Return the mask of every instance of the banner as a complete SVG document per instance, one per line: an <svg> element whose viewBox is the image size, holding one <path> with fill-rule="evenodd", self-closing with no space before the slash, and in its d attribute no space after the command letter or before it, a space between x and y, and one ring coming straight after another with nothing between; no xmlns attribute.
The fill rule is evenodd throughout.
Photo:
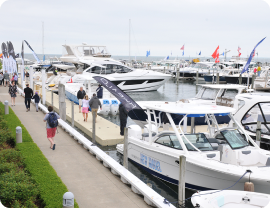
<svg viewBox="0 0 270 208"><path fill-rule="evenodd" d="M8 72L8 53L6 44L3 42L1 46L3 56L3 60L2 67L4 74L7 70Z"/></svg>
<svg viewBox="0 0 270 208"><path fill-rule="evenodd" d="M103 77L97 76L92 77L105 88L112 94L123 104L127 111L135 110L135 109L139 110L143 110L135 101L126 94L119 88L110 81L107 79Z"/></svg>
<svg viewBox="0 0 270 208"><path fill-rule="evenodd" d="M40 60L34 51L26 40L24 40L25 42L28 46L31 51L32 51L33 55L39 64L41 61Z"/></svg>
<svg viewBox="0 0 270 208"><path fill-rule="evenodd" d="M11 73L13 73L12 62L12 57L10 55L12 49L10 43L10 41L7 41L8 56L8 60L7 58L8 62L8 71L9 75Z"/></svg>
<svg viewBox="0 0 270 208"><path fill-rule="evenodd" d="M17 69L16 57L14 49L12 42L9 42L9 46L10 50L9 51L10 67L12 72L10 73L16 73L18 72Z"/></svg>
<svg viewBox="0 0 270 208"><path fill-rule="evenodd" d="M251 53L249 58L241 73L241 74L249 70L248 69L248 68L252 59L255 55L255 51L259 44L263 42L266 37L264 38L256 45Z"/></svg>
<svg viewBox="0 0 270 208"><path fill-rule="evenodd" d="M21 65L21 83L23 83L24 79L24 41L22 41L21 57L22 62Z"/></svg>

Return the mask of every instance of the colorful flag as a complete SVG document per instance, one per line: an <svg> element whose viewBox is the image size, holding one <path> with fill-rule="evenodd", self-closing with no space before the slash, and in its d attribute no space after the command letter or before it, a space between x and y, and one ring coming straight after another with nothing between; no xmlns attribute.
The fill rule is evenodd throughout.
<svg viewBox="0 0 270 208"><path fill-rule="evenodd" d="M201 55L201 51L200 51L198 55Z"/></svg>
<svg viewBox="0 0 270 208"><path fill-rule="evenodd" d="M256 45L251 53L249 58L241 73L241 74L247 71L249 66L252 59L255 55L255 51L259 44L263 42L266 37L264 38Z"/></svg>
<svg viewBox="0 0 270 208"><path fill-rule="evenodd" d="M237 52L238 50L238 55L240 58L241 55L241 51L240 53L241 48L238 46Z"/></svg>
<svg viewBox="0 0 270 208"><path fill-rule="evenodd" d="M26 44L27 44L29 48L32 52L33 55L39 64L41 61L40 60L32 48L26 40L24 40Z"/></svg>
<svg viewBox="0 0 270 208"><path fill-rule="evenodd" d="M215 63L219 63L220 61L218 56L215 61Z"/></svg>
<svg viewBox="0 0 270 208"><path fill-rule="evenodd" d="M180 49L180 50L184 50L184 44Z"/></svg>
<svg viewBox="0 0 270 208"><path fill-rule="evenodd" d="M182 56L184 56L184 51L183 49Z"/></svg>
<svg viewBox="0 0 270 208"><path fill-rule="evenodd" d="M224 55L223 56L225 55L224 52L220 55Z"/></svg>
<svg viewBox="0 0 270 208"><path fill-rule="evenodd" d="M219 58L219 46L218 46L212 55L212 56L215 60L218 56Z"/></svg>

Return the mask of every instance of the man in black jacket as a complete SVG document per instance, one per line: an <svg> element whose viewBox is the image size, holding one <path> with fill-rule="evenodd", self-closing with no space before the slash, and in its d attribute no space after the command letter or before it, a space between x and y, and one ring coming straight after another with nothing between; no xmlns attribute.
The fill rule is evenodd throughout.
<svg viewBox="0 0 270 208"><path fill-rule="evenodd" d="M26 112L30 111L30 103L33 96L33 91L30 87L29 89L29 84L26 84L26 88L24 88L25 98L25 100Z"/></svg>
<svg viewBox="0 0 270 208"><path fill-rule="evenodd" d="M122 103L119 106L119 110L120 126L120 135L123 136L124 136L124 129L126 126L127 122L128 112Z"/></svg>
<svg viewBox="0 0 270 208"><path fill-rule="evenodd" d="M84 90L83 91L83 87L80 87L80 89L77 94L77 97L79 101L79 113L81 113L81 109L82 101L84 98L86 94Z"/></svg>

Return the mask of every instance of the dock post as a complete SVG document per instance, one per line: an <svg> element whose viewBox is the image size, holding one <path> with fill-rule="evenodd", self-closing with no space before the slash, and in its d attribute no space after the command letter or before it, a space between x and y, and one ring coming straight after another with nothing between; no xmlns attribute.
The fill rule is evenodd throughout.
<svg viewBox="0 0 270 208"><path fill-rule="evenodd" d="M5 108L5 115L9 114L9 104L7 100L4 102Z"/></svg>
<svg viewBox="0 0 270 208"><path fill-rule="evenodd" d="M30 88L33 89L33 66L28 67L30 68L29 72L30 70Z"/></svg>
<svg viewBox="0 0 270 208"><path fill-rule="evenodd" d="M186 164L186 157L182 155L179 158L179 175L178 192L178 204L180 205L184 203L185 199L185 180Z"/></svg>
<svg viewBox="0 0 270 208"><path fill-rule="evenodd" d="M16 143L22 143L22 128L19 126L17 126L16 129Z"/></svg>
<svg viewBox="0 0 270 208"><path fill-rule="evenodd" d="M198 83L198 79L199 75L197 70L196 75L196 86Z"/></svg>
<svg viewBox="0 0 270 208"><path fill-rule="evenodd" d="M216 76L216 84L219 84L219 73L217 73Z"/></svg>
<svg viewBox="0 0 270 208"><path fill-rule="evenodd" d="M74 103L75 102L71 101L71 124L73 128L74 126Z"/></svg>
<svg viewBox="0 0 270 208"><path fill-rule="evenodd" d="M254 89L254 82L256 77L253 73L252 78L251 90L252 89ZM248 78L249 80L249 77Z"/></svg>
<svg viewBox="0 0 270 208"><path fill-rule="evenodd" d="M179 80L179 68L178 66L176 74L177 78L177 83Z"/></svg>
<svg viewBox="0 0 270 208"><path fill-rule="evenodd" d="M123 161L123 165L127 170L128 168L128 128L125 127L124 130L124 146L123 157L124 157Z"/></svg>
<svg viewBox="0 0 270 208"><path fill-rule="evenodd" d="M242 83L242 75L240 73L239 78L239 85L243 84Z"/></svg>
<svg viewBox="0 0 270 208"><path fill-rule="evenodd" d="M62 120L65 121L66 121L66 109L65 94L65 86L63 84L59 84L58 87L59 103L59 114Z"/></svg>
<svg viewBox="0 0 270 208"><path fill-rule="evenodd" d="M256 137L256 142L259 147L260 147L261 137L261 122L259 121L257 121Z"/></svg>
<svg viewBox="0 0 270 208"><path fill-rule="evenodd" d="M45 70L46 69L42 69L42 104L45 105L46 103L46 97L45 82L46 81L45 78L46 78L45 75L46 77Z"/></svg>
<svg viewBox="0 0 270 208"><path fill-rule="evenodd" d="M195 133L195 117L191 117L191 133L190 131L191 134Z"/></svg>
<svg viewBox="0 0 270 208"><path fill-rule="evenodd" d="M51 92L51 106L53 106L53 94L54 94L52 90Z"/></svg>
<svg viewBox="0 0 270 208"><path fill-rule="evenodd" d="M92 119L92 143L95 144L95 139L96 133L95 132L96 128L95 130L96 126L96 112L95 112L93 113L92 114L93 118Z"/></svg>

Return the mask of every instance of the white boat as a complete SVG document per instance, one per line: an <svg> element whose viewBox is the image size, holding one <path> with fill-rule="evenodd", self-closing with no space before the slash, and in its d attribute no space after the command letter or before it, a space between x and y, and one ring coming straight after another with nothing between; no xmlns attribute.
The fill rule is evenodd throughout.
<svg viewBox="0 0 270 208"><path fill-rule="evenodd" d="M191 199L192 203L195 208L221 208L219 207L226 208L270 208L270 195L253 192L244 191L226 190L218 192L214 191L204 191L197 193L193 194L193 195Z"/></svg>
<svg viewBox="0 0 270 208"><path fill-rule="evenodd" d="M235 120L241 124L242 124L245 129L251 138L256 139L257 121L261 121L261 147L265 149L269 149L270 141L270 98L269 100L270 94L268 93L248 93L244 94L236 95L235 99L234 108L238 110L236 112L234 115Z"/></svg>
<svg viewBox="0 0 270 208"><path fill-rule="evenodd" d="M151 104L146 105L148 120L148 126L145 127L143 135L141 126L135 125L128 126L128 158L155 176L170 183L178 185L179 169L179 157L183 154L186 158L186 188L197 190L209 190L226 188L232 185L248 170L252 171L250 179L254 184L258 192L270 194L270 160L269 151L264 150L259 148L257 144L250 138L241 125L236 122L231 114L235 110L229 107L212 105L196 105L184 103L180 104L176 103ZM203 131L195 133L193 127L188 135L186 132L186 123L185 121L187 117L205 117L207 122L209 131L204 133ZM235 123L237 127L231 128L219 128L216 121L215 117L223 116L228 115ZM158 117L154 115L154 111L165 112L173 130L161 130L160 113ZM246 181L248 181L248 176L244 176L233 188L237 190L242 190ZM183 119L176 125L171 116L172 114L177 115L184 115ZM123 145L117 145L117 151L123 153ZM151 120L151 114L155 119L154 123ZM250 141L253 146L249 146Z"/></svg>
<svg viewBox="0 0 270 208"><path fill-rule="evenodd" d="M82 83L84 82L85 78L91 78L94 76L101 76L109 80L121 89L121 90L130 92L135 91L155 91L164 84L167 80L171 78L171 75L169 75L149 70L135 69L130 68L117 61L96 61L94 62L90 61L83 60L79 61L90 66L83 71L82 74L78 74L73 77L73 82Z"/></svg>

